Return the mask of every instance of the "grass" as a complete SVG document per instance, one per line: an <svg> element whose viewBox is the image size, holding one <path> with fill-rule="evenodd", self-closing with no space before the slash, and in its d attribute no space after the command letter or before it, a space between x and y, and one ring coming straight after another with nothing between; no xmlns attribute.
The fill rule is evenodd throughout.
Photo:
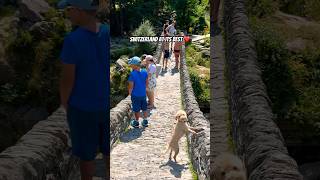
<svg viewBox="0 0 320 180"><path fill-rule="evenodd" d="M194 168L192 163L190 154L189 149L189 142L187 139L186 147L188 151L189 165L189 169L192 175L192 179L194 180L198 180L198 176L196 170Z"/></svg>

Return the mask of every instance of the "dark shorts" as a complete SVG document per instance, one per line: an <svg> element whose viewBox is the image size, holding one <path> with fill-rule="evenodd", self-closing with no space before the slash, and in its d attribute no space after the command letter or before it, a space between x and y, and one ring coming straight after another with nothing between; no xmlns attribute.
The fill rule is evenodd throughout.
<svg viewBox="0 0 320 180"><path fill-rule="evenodd" d="M142 97L132 96L131 95L132 107L133 112L140 112L140 110L145 111L147 110L147 105L146 96Z"/></svg>
<svg viewBox="0 0 320 180"><path fill-rule="evenodd" d="M164 50L164 58L169 58L169 50Z"/></svg>
<svg viewBox="0 0 320 180"><path fill-rule="evenodd" d="M94 160L98 151L107 156L109 156L110 152L110 121L109 112L107 111L87 112L71 106L69 106L67 110L67 119L70 130L70 134L72 145L72 153L76 156L85 161L89 161Z"/></svg>

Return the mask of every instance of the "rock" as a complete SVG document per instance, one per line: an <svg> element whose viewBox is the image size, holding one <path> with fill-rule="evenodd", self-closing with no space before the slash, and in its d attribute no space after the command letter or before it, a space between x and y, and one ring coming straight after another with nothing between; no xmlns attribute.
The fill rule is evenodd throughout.
<svg viewBox="0 0 320 180"><path fill-rule="evenodd" d="M49 114L45 108L41 107L37 108L33 108L23 115L24 116L20 119L21 123L21 126L25 129L30 129L33 125L37 123L38 121L43 120L47 118Z"/></svg>
<svg viewBox="0 0 320 180"><path fill-rule="evenodd" d="M124 66L128 63L123 59L118 59L116 62L116 64L117 68L121 68L120 69L124 68Z"/></svg>
<svg viewBox="0 0 320 180"><path fill-rule="evenodd" d="M208 50L202 50L201 53L202 53L202 57L210 57L210 51Z"/></svg>
<svg viewBox="0 0 320 180"><path fill-rule="evenodd" d="M299 167L299 169L304 178L304 180L319 180L320 178L320 162L316 162L314 163L310 163L304 164Z"/></svg>
<svg viewBox="0 0 320 180"><path fill-rule="evenodd" d="M29 21L34 23L35 22L41 21L45 18L44 17L43 15L49 11L51 7L49 5L46 1L42 0L19 0L18 5L19 5L20 13L20 17L27 19Z"/></svg>
<svg viewBox="0 0 320 180"><path fill-rule="evenodd" d="M36 37L40 39L45 39L50 35L53 28L54 28L54 24L53 22L41 21L42 22L38 22L31 26L29 30L32 34L32 36L33 34L35 38Z"/></svg>
<svg viewBox="0 0 320 180"><path fill-rule="evenodd" d="M290 41L286 43L287 49L290 51L298 53L299 52L305 49L307 44L308 40L306 40L301 38L297 38L295 39Z"/></svg>

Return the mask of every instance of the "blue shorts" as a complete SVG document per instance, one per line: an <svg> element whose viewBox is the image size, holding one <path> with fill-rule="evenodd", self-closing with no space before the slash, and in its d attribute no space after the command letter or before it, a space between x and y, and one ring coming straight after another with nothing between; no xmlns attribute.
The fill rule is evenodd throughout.
<svg viewBox="0 0 320 180"><path fill-rule="evenodd" d="M164 58L169 58L170 54L169 55L169 50L164 50Z"/></svg>
<svg viewBox="0 0 320 180"><path fill-rule="evenodd" d="M140 112L140 110L145 111L147 110L147 105L146 96L141 97L135 96L131 96L132 106L133 113L134 112Z"/></svg>
<svg viewBox="0 0 320 180"><path fill-rule="evenodd" d="M80 158L81 160L88 161L94 160L99 149L103 155L109 156L110 152L110 120L109 113L106 111L89 112L78 109L69 105L67 111L67 119L70 131L70 135L72 144L72 154Z"/></svg>

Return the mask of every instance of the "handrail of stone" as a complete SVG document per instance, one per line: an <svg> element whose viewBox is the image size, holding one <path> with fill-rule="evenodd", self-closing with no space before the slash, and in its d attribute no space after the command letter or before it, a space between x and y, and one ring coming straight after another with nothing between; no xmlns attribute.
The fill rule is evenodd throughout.
<svg viewBox="0 0 320 180"><path fill-rule="evenodd" d="M38 122L33 128L20 138L16 145L9 147L0 153L0 180L6 180L43 179L56 179L67 180L78 165L78 160L72 156L70 152L69 131L64 110L61 107L45 120Z"/></svg>
<svg viewBox="0 0 320 180"><path fill-rule="evenodd" d="M198 134L189 138L188 137L189 149L190 155L193 166L197 173L200 180L209 179L210 161L210 125L208 120L206 119L201 111L194 95L194 91L193 91L186 63L185 54L185 46L183 46L181 53L180 61L181 93L182 100L184 108L188 116L188 120L191 126L205 129Z"/></svg>
<svg viewBox="0 0 320 180"><path fill-rule="evenodd" d="M237 154L243 157L248 173L248 179L285 179L300 180L302 177L298 170L297 164L294 159L289 156L284 140L279 129L273 120L274 117L270 105L270 101L264 84L261 77L261 72L258 66L253 36L251 34L244 0L230 0L224 2L224 22L226 34L226 56L230 82L230 95L229 99L232 113L232 134L236 149Z"/></svg>
<svg viewBox="0 0 320 180"><path fill-rule="evenodd" d="M118 139L128 126L131 118L133 114L131 110L131 101L130 96L127 96L127 97L118 103L115 107L110 110L110 149L111 149L115 146L116 142ZM156 59L156 63L160 63L161 51L161 43L159 40L156 45L156 51L154 55L154 59Z"/></svg>

